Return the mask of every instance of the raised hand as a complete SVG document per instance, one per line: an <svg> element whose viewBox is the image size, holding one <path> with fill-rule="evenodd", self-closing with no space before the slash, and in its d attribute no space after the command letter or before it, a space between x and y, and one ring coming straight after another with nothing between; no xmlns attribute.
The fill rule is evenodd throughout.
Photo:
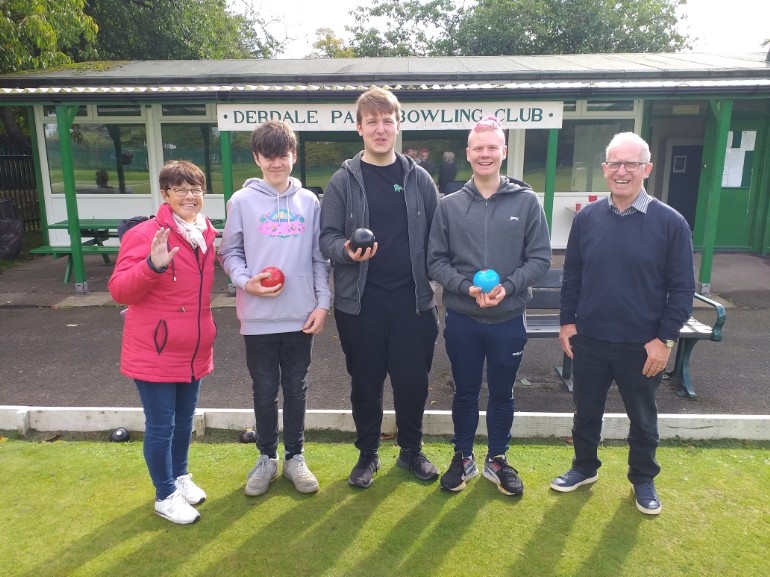
<svg viewBox="0 0 770 577"><path fill-rule="evenodd" d="M150 257L154 267L158 269L167 267L179 250L179 247L175 247L168 251L168 238L170 233L170 229L162 227L155 233L151 243L151 248Z"/></svg>

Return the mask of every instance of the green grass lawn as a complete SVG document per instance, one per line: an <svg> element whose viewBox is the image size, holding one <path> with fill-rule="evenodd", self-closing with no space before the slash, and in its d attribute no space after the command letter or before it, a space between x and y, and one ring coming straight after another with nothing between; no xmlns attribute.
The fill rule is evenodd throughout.
<svg viewBox="0 0 770 577"><path fill-rule="evenodd" d="M358 455L346 434L310 432L305 452L322 488L316 495L299 495L283 477L276 480L266 495L252 499L243 495L245 476L256 456L254 446L235 443L236 434L221 432L191 446L190 469L209 497L199 508L203 519L193 526L176 526L152 513L153 490L142 457L141 440L118 444L95 440L60 440L53 442L18 440L0 441L0 505L5 531L0 543L0 575L8 576L335 576L648 576L766 576L770 567L770 500L767 492L770 469L770 443L717 442L705 444L667 443L657 453L664 469L657 482L664 509L658 518L638 513L625 475L627 450L621 443L601 447L603 465L598 483L564 495L549 490L548 481L570 466L571 446L557 440L514 444L508 456L526 483L523 498L506 497L480 475L463 492L454 494L439 490L438 483L423 484L395 465L397 450L390 441L381 448L383 467L370 490L349 488L346 478ZM424 449L443 471L452 457L448 440L431 438Z"/></svg>

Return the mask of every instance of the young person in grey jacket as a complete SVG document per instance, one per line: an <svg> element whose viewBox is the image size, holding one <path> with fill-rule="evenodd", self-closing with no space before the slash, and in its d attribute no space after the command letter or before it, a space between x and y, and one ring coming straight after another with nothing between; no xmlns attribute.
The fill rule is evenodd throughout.
<svg viewBox="0 0 770 577"><path fill-rule="evenodd" d="M318 491L318 481L306 464L303 452L307 391L313 336L323 329L330 305L329 264L319 249L320 209L318 198L290 176L296 157L296 138L291 128L283 122L271 121L260 125L252 132L251 140L254 157L263 174L263 178L249 178L228 202L228 216L219 253L220 264L236 287L236 309L245 343L247 366L251 375L259 459L247 477L245 494L252 497L264 494L278 474L278 390L283 389L283 435L285 451L283 474L301 494ZM285 282L274 286L266 281L271 273L261 271L270 265L283 271Z"/></svg>
<svg viewBox="0 0 770 577"><path fill-rule="evenodd" d="M523 483L506 458L514 415L513 387L527 339L524 317L526 303L531 297L531 287L550 269L551 248L545 215L537 196L525 182L499 175L507 151L504 131L495 117L487 117L475 125L468 137L467 157L474 175L460 191L442 198L435 213L429 240L428 263L430 277L444 287L443 300L446 310L444 337L455 385L452 412L454 427L454 457L441 482L442 488L452 491L464 490L467 481L479 474L472 447L479 419L479 397L486 359L489 396L487 408L488 449L482 472L505 495L523 494ZM500 282L487 293L474 284L475 272L491 268L499 274Z"/></svg>
<svg viewBox="0 0 770 577"><path fill-rule="evenodd" d="M428 393L428 378L438 331L438 314L426 267L426 253L430 223L438 201L438 193L431 176L411 159L394 151L400 124L400 105L393 93L374 87L359 97L356 110L357 130L363 139L364 151L344 163L331 178L325 190L321 211L321 251L334 263L334 315L351 382L351 400L360 456L348 479L352 487L369 488L380 465L378 454L383 412L383 389L386 376L391 376L400 450L397 464L411 471L419 479L427 481L438 478L438 471L422 452L422 421ZM352 250L348 239L357 228L369 228L378 240L371 248Z"/></svg>

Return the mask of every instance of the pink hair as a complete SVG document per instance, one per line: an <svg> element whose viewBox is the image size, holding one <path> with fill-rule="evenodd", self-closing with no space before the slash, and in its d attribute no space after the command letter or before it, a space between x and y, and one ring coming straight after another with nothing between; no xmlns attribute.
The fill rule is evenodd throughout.
<svg viewBox="0 0 770 577"><path fill-rule="evenodd" d="M473 130L481 132L481 131L496 130L503 130L501 125L497 118L493 115L489 115L484 117L474 126Z"/></svg>
<svg viewBox="0 0 770 577"><path fill-rule="evenodd" d="M479 132L494 131L498 133L505 143L505 133L498 119L494 115L489 115L484 117L479 121L476 124L471 130L471 132Z"/></svg>

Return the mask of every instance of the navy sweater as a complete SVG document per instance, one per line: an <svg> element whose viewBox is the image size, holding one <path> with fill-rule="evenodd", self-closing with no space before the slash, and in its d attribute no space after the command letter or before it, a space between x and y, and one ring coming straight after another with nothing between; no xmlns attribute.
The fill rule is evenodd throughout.
<svg viewBox="0 0 770 577"><path fill-rule="evenodd" d="M636 212L626 216L615 214L607 202L596 202L587 206L576 215L570 234L565 255L560 320L561 324L576 324L578 333L592 338L619 343L645 343L657 337L663 340L678 338L680 329L690 316L695 288L693 255L690 229L684 218L667 205L653 198L646 213Z"/></svg>

